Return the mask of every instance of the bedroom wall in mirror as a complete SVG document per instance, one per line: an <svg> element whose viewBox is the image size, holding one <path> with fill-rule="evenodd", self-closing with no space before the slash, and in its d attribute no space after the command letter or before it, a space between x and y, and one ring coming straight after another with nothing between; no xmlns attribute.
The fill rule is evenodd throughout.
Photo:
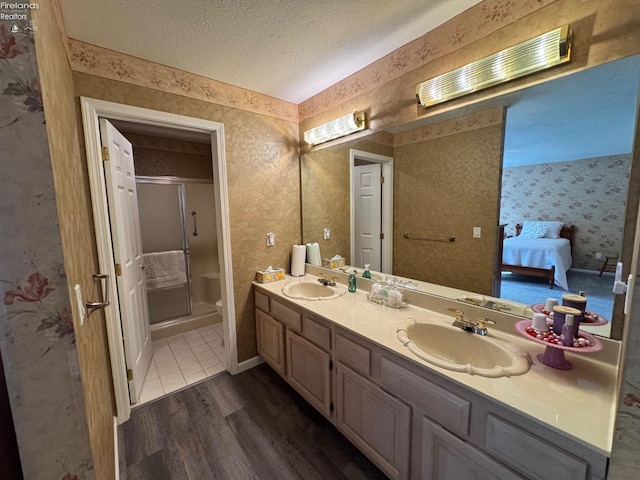
<svg viewBox="0 0 640 480"><path fill-rule="evenodd" d="M587 329L599 335L609 336L611 321L623 321L613 316L612 272L599 273L607 257L613 266L621 253L640 75L640 55L586 70L485 101L458 113L426 119L351 140L314 149L301 158L303 225L303 241L319 241L322 257L341 255L351 264L350 157L351 148L394 158L393 203L393 274L416 281L420 290L500 307L497 297L516 314L526 314L549 297L560 299L563 294L584 291L595 323ZM504 238L516 237L516 225L526 221L559 221L566 227L574 226L569 257L557 270L567 269L564 282L555 278L550 290L547 277L502 272ZM441 239L455 236L455 242L408 239L404 234ZM545 270L555 264L547 251L532 254L545 259ZM330 240L323 240L323 228L331 228ZM480 227L480 238L474 238L474 227Z"/></svg>

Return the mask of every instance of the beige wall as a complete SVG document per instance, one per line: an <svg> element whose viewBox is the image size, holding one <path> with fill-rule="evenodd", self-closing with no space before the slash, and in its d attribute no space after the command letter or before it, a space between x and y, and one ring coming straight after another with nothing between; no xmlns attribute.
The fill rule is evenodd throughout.
<svg viewBox="0 0 640 480"><path fill-rule="evenodd" d="M251 284L257 271L270 265L288 268L291 245L300 242L300 195L298 137L297 123L291 122L160 91L80 73L73 73L75 95L91 97L114 102L224 123L231 229L231 240L239 361L244 361L256 355L255 327ZM276 232L276 247L266 247L266 232Z"/></svg>
<svg viewBox="0 0 640 480"><path fill-rule="evenodd" d="M96 300L99 293L95 290L92 274L98 272L97 260L88 182L88 176L82 152L81 127L77 119L73 88L72 75L64 48L66 38L59 28L55 7L51 2L41 2L39 10L34 10L34 19L37 25L36 44L47 130L64 257L64 267L70 289L79 283L86 300ZM115 409L107 346L105 322L102 312L94 313L81 328L74 308L74 325L84 393L91 446L94 459L95 476L99 479L114 479L113 417ZM76 298L70 290L69 294L71 299Z"/></svg>
<svg viewBox="0 0 640 480"><path fill-rule="evenodd" d="M394 274L406 277L488 295L492 294L500 188L503 136L503 125L499 124L396 147L394 151L395 168L394 179ZM446 242L405 239L403 232L423 236L447 237L456 236L455 242ZM472 238L472 231L478 225L482 230L482 238Z"/></svg>

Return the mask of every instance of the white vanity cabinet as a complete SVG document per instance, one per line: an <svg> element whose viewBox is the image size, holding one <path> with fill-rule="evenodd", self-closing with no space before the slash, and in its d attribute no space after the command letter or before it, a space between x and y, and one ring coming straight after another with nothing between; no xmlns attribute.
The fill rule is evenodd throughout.
<svg viewBox="0 0 640 480"><path fill-rule="evenodd" d="M425 417L423 421L422 436L421 467L420 478L426 480L451 480L472 479L495 480L527 480L523 477L518 475L478 449L460 439Z"/></svg>
<svg viewBox="0 0 640 480"><path fill-rule="evenodd" d="M286 330L286 356L287 360L286 379L302 396L327 418L331 418L332 408L331 381L331 359L330 354L324 351L293 331Z"/></svg>
<svg viewBox="0 0 640 480"><path fill-rule="evenodd" d="M330 420L333 411L331 370L333 366L330 353L331 331L327 325L305 313L278 299L274 299L255 291L255 310L257 345L258 352L268 364L282 376L311 404Z"/></svg>
<svg viewBox="0 0 640 480"><path fill-rule="evenodd" d="M492 400L432 369L378 344L340 325L338 320L320 318L310 311L266 289L256 288L255 296L258 351L273 368L310 403L325 416L355 445L392 479L434 480L484 479L507 480L601 480L606 478L608 460L606 456L520 413L514 408Z"/></svg>
<svg viewBox="0 0 640 480"><path fill-rule="evenodd" d="M410 467L410 435L411 409L407 404L384 391L363 376L338 362L336 373L337 378L336 407L336 426L347 438L370 458L392 479L409 479Z"/></svg>

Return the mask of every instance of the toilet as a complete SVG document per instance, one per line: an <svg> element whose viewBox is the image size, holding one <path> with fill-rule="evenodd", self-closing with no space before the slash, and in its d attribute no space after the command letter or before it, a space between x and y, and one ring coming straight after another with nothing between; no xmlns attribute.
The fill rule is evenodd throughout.
<svg viewBox="0 0 640 480"><path fill-rule="evenodd" d="M217 313L221 315L222 317L223 311L223 303L222 299L218 299L215 304Z"/></svg>

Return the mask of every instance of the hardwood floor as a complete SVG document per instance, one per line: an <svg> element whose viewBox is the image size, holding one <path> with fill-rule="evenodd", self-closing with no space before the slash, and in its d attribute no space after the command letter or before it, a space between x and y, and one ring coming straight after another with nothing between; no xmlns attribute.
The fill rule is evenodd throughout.
<svg viewBox="0 0 640 480"><path fill-rule="evenodd" d="M130 480L160 479L165 480L198 479L302 479L306 480L321 479L383 479L388 478L350 443L323 417L294 391L267 365L264 364L235 376L224 373L172 395L141 406L132 411L131 420L120 427L119 434L125 447L120 452L127 471L120 477Z"/></svg>

